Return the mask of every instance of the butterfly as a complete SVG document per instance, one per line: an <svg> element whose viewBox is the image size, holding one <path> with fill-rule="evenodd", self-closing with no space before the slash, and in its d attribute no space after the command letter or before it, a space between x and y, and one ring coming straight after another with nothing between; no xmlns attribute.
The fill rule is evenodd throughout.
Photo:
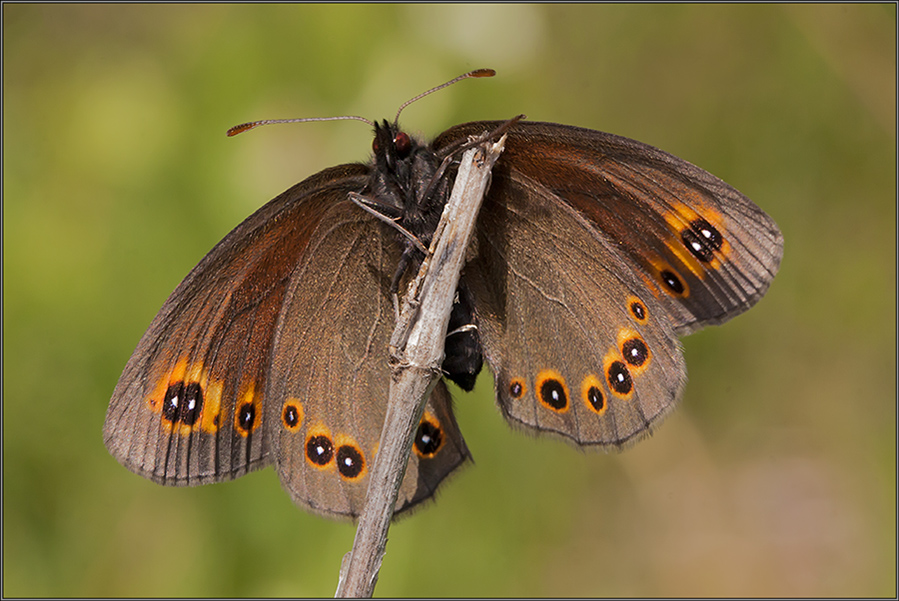
<svg viewBox="0 0 899 601"><path fill-rule="evenodd" d="M182 281L156 315L125 367L109 403L103 438L110 453L131 471L165 485L197 485L234 478L272 464L295 504L330 517L356 517L361 511L385 416L390 376L386 349L396 321L394 299L421 260L450 192L462 151L472 142L507 135L469 245L448 329L443 367L446 377L470 391L485 360L494 376L497 406L512 425L565 438L578 445L618 448L641 437L677 404L686 382L686 369L678 338L709 324L720 324L753 306L769 288L781 261L784 240L775 222L746 196L704 170L649 145L607 133L565 125L521 120L471 122L452 127L427 144L401 130L396 120L374 123L373 159L368 163L338 165L309 177L260 208L219 242ZM442 380L426 402L396 506L397 514L431 498L444 478L471 458ZM493 75L491 70L477 70L458 78ZM240 132L264 122L235 127Z"/></svg>

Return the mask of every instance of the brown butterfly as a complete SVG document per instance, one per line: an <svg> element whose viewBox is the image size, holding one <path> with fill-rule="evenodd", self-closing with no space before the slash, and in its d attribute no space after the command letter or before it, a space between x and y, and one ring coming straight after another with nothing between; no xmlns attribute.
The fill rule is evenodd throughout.
<svg viewBox="0 0 899 601"><path fill-rule="evenodd" d="M115 458L132 471L165 485L195 485L231 479L273 463L295 503L329 516L356 516L361 512L385 414L390 375L386 347L395 323L394 296L423 257L416 240L427 246L449 194L461 152L471 138L508 137L477 221L448 331L444 368L448 377L470 391L485 358L494 374L497 404L511 423L569 438L579 445L621 446L643 434L675 405L685 385L686 369L677 338L709 324L719 324L748 309L765 293L780 265L783 241L775 222L744 195L711 174L651 146L611 134L552 123L474 122L451 127L429 145L408 136L395 122L374 123L373 161L328 168L287 190L241 223L209 252L174 291L150 325L127 364L112 396L103 430L106 446ZM449 391L441 381L428 400L396 506L398 513L432 496L443 478L471 457L453 415ZM493 75L481 69L461 77Z"/></svg>

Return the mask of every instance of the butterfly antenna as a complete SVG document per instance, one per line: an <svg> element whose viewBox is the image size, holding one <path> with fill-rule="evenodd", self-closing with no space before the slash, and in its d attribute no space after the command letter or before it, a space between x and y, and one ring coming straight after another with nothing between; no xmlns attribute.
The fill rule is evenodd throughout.
<svg viewBox="0 0 899 601"><path fill-rule="evenodd" d="M495 70L487 68L474 70L453 79L447 82L429 90L407 101L401 105L397 113L394 123L398 123L399 115L407 106L420 99L428 95L464 79L476 77L491 77L496 74Z"/></svg>
<svg viewBox="0 0 899 601"><path fill-rule="evenodd" d="M274 119L254 121L242 124L229 128L227 132L228 137L233 136L255 128L260 126L273 124L324 121L347 120L356 120L364 122L370 126L374 127L374 123L366 118L358 116L341 116L337 117L303 118L285 119Z"/></svg>

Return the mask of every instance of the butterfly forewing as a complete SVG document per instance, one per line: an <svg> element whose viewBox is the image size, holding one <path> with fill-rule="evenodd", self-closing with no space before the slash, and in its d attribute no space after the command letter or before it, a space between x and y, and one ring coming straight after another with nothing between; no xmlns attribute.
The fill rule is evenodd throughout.
<svg viewBox="0 0 899 601"><path fill-rule="evenodd" d="M516 173L552 192L554 196L577 210L596 229L603 232L622 251L623 262L617 268L631 270L642 276L642 286L666 308L676 332L683 335L705 325L720 323L748 309L764 294L778 269L782 253L783 238L774 221L745 196L716 177L683 160L645 144L603 132L550 123L519 122L510 128L505 152L494 171ZM462 137L487 132L499 126L501 122L477 122L455 126L440 136L433 145L439 149ZM612 261L611 257L597 256L596 261Z"/></svg>
<svg viewBox="0 0 899 601"><path fill-rule="evenodd" d="M233 478L271 462L268 426L263 423L263 404L273 338L290 277L323 213L322 207L364 184L365 168L348 166L330 169L292 188L257 211L225 237L186 277L157 314L126 366L110 402L103 434L109 451L129 469L163 484L197 484Z"/></svg>

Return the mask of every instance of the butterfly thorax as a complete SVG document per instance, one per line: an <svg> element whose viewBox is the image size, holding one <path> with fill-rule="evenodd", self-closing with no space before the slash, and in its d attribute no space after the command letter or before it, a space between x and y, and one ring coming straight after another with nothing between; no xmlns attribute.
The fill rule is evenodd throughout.
<svg viewBox="0 0 899 601"><path fill-rule="evenodd" d="M375 123L375 136L373 141L374 163L364 195L382 213L413 235L425 246L429 245L448 197L451 178L438 173L441 160L431 147L418 141L385 120L380 124ZM473 322L473 309L465 286L460 285L450 318L443 367L444 373L465 390L471 390L482 365L482 351L476 330L469 327ZM395 273L391 289L395 292L401 278L424 257L410 240L398 231L397 235L405 246L405 251Z"/></svg>
<svg viewBox="0 0 899 601"><path fill-rule="evenodd" d="M391 218L418 238L424 246L429 245L449 193L448 180L444 178L435 179L441 161L431 148L401 131L396 124L391 124L384 120L382 124L375 124L375 136L373 142L374 164L365 193L379 208L383 214Z"/></svg>

